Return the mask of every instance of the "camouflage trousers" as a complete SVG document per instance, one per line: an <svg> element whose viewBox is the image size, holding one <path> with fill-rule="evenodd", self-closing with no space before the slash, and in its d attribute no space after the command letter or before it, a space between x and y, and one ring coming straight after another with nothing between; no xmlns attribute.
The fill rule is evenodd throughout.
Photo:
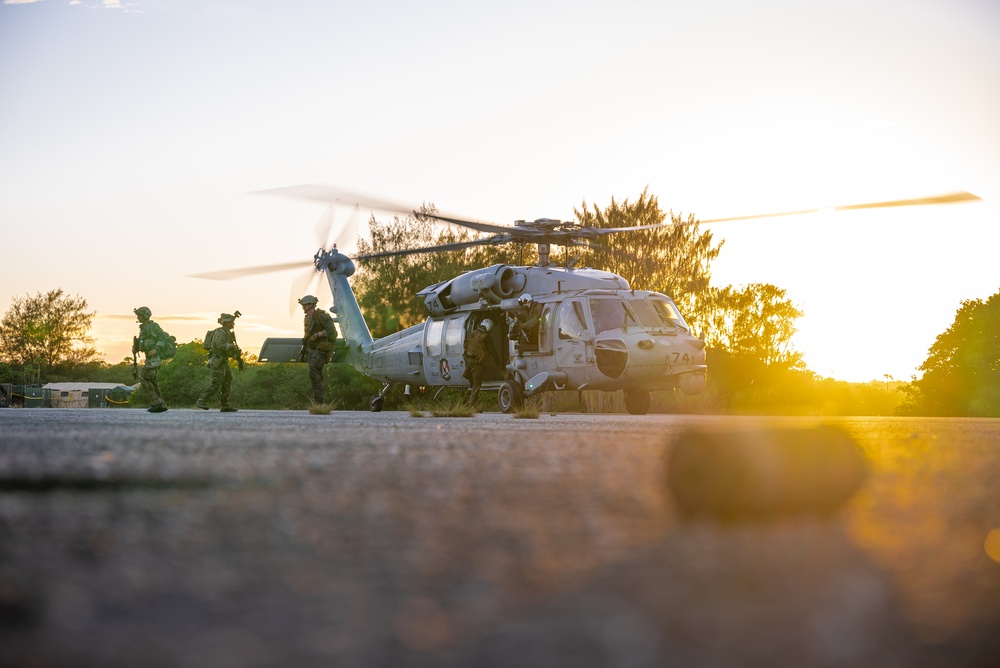
<svg viewBox="0 0 1000 668"><path fill-rule="evenodd" d="M138 378L142 386L150 396L152 405L161 404L165 404L157 380L157 375L162 361L155 357L152 358L147 358L146 362L138 374Z"/></svg>
<svg viewBox="0 0 1000 668"><path fill-rule="evenodd" d="M225 408L230 406L230 398L233 375L229 363L228 359L221 357L210 357L208 362L211 370L211 381L209 386L201 395L198 401L201 403L206 403L208 399L218 393L220 398L221 407Z"/></svg>
<svg viewBox="0 0 1000 668"><path fill-rule="evenodd" d="M308 361L309 377L312 388L314 403L325 403L325 389L323 377L323 371L325 366L329 360L329 352L313 348L308 351Z"/></svg>
<svg viewBox="0 0 1000 668"><path fill-rule="evenodd" d="M465 370L462 375L470 382L470 388L469 403L474 406L476 405L482 384L484 372L484 365L470 357L466 356L464 359L465 363Z"/></svg>

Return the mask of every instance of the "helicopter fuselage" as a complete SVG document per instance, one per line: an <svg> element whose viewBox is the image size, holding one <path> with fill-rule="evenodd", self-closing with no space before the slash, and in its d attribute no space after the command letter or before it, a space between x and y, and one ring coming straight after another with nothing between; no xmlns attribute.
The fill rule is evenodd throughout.
<svg viewBox="0 0 1000 668"><path fill-rule="evenodd" d="M334 299L333 310L346 343L344 362L352 364L359 372L388 384L399 383L414 386L467 386L463 353L465 337L486 317L495 323L490 337L500 364L486 365L483 390L500 389L505 383L516 385L516 391L528 396L550 390L620 390L644 392L676 388L687 394L699 394L705 386L706 370L704 343L692 334L671 298L653 291L632 290L621 276L600 270L551 267L498 265L469 272L420 291L429 315L424 322L383 338L372 339L347 279L355 269L349 259L335 251L317 254L316 266L327 273ZM520 307L516 297L529 293L540 307L539 325L529 335L514 335L511 325Z"/></svg>

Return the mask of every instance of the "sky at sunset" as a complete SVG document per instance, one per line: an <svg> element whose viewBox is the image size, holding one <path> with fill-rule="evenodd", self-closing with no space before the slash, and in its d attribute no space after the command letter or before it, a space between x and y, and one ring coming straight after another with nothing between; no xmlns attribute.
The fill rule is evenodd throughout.
<svg viewBox="0 0 1000 668"><path fill-rule="evenodd" d="M2 0L0 18L0 313L16 298L60 288L89 301L99 350L113 363L125 357L137 328L131 310L143 304L180 342L202 337L222 312L242 311L236 332L244 349L256 353L266 336L300 336L301 316L288 308L295 271L221 282L190 278L200 272L311 259L324 204L250 193L299 184L324 183L498 223L543 217L572 219L574 207L636 198L647 185L663 209L707 219L969 191L983 200L963 204L827 213L710 225L725 244L713 268L715 284L774 283L805 313L794 341L812 371L842 380L910 379L963 301L1000 292L1000 4L992 0L766 0L525 2L262 0ZM320 305L331 303L324 285Z"/></svg>

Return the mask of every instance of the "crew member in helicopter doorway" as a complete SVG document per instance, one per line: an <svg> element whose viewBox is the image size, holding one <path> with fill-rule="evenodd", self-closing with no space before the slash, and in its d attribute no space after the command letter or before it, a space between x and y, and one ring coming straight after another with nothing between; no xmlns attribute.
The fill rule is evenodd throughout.
<svg viewBox="0 0 1000 668"><path fill-rule="evenodd" d="M518 308L512 317L514 321L510 332L516 343L519 351L537 351L539 326L541 321L542 305L534 301L532 295L525 293L518 298Z"/></svg>
<svg viewBox="0 0 1000 668"><path fill-rule="evenodd" d="M313 393L313 401L318 404L325 403L325 388L323 376L324 366L333 360L337 334L332 317L324 310L317 308L318 299L312 295L307 295L298 300L304 311L304 334L299 360L308 363L309 375Z"/></svg>
<svg viewBox="0 0 1000 668"><path fill-rule="evenodd" d="M469 402L472 407L476 405L482 382L486 357L490 357L495 364L499 365L499 360L489 333L494 325L490 319L483 319L478 326L466 337L463 355L465 369L462 374L470 383L470 391Z"/></svg>

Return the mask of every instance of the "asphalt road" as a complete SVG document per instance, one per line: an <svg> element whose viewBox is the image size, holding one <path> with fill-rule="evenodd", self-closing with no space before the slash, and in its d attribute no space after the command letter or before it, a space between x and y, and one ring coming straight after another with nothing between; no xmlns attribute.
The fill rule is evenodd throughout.
<svg viewBox="0 0 1000 668"><path fill-rule="evenodd" d="M125 409L1 409L0 414L0 666L575 666L997 666L1000 654L1000 420L862 418L829 420L851 435L866 454L871 475L836 514L720 520L681 514L664 480L674 439L685 429L809 425L811 420L677 416L544 415L532 420L491 413L465 418L411 417L408 413L202 412L175 409L160 415Z"/></svg>

